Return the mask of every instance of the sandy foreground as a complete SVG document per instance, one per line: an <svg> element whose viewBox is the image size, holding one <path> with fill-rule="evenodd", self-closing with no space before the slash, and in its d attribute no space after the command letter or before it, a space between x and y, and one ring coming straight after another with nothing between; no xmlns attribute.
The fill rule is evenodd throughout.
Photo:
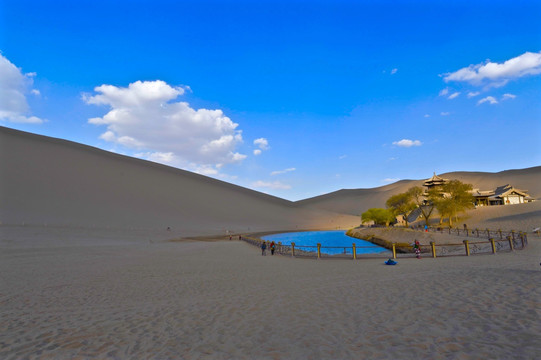
<svg viewBox="0 0 541 360"><path fill-rule="evenodd" d="M0 238L0 359L73 359L99 358L126 359L489 359L535 359L541 354L541 239L530 235L527 250L499 254L442 258L400 259L398 266L385 266L381 260L314 260L275 256L261 256L259 249L241 241L152 241L145 235L64 229L46 229L3 226Z"/></svg>

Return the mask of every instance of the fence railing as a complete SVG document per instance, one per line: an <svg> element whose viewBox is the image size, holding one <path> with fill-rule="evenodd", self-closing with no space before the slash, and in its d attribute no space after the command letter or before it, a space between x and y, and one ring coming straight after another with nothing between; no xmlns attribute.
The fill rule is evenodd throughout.
<svg viewBox="0 0 541 360"><path fill-rule="evenodd" d="M449 227L431 227L425 228L421 226L415 226L410 229L427 232L443 233L451 235L470 237L483 238L489 239L492 238L497 238L501 240L506 239L510 237L514 239L521 236L526 236L526 233L519 231L518 232L514 230L508 231L502 231L501 229L495 230L487 229L482 229L474 228L476 229L463 228L455 227L457 228Z"/></svg>
<svg viewBox="0 0 541 360"><path fill-rule="evenodd" d="M402 245L397 249L397 243L391 243L391 247L388 252L376 253L364 253L361 249L373 249L373 246L357 246L354 242L351 247L342 246L338 247L334 246L323 246L319 243L315 245L307 246L306 245L298 246L294 243L286 245L279 242L275 244L275 254L302 258L331 259L352 259L354 260L364 258L387 258L392 257L392 259L413 257L417 256L412 245L406 248ZM420 245L420 249L422 256L429 256L435 258L449 256L468 256L480 254L495 254L499 252L507 252L524 249L527 245L527 237L526 233L520 232L515 236L507 235L505 239L500 239L490 238L484 241L473 241L470 239L463 240L462 243L450 244L437 244L431 241L430 245ZM241 237L245 242L261 248L262 244L266 243L266 252L270 253L270 243L272 242L253 237Z"/></svg>

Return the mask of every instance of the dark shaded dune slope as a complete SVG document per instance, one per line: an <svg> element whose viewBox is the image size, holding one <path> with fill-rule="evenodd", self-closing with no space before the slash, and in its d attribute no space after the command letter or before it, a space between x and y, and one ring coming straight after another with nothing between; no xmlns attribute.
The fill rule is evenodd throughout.
<svg viewBox="0 0 541 360"><path fill-rule="evenodd" d="M185 235L219 234L228 230L237 232L260 231L282 229L347 227L358 223L358 219L325 211L301 208L292 202L193 173L146 161L112 153L78 143L37 135L0 127L0 220L4 225L13 224L82 227L97 227L155 229L173 228Z"/></svg>

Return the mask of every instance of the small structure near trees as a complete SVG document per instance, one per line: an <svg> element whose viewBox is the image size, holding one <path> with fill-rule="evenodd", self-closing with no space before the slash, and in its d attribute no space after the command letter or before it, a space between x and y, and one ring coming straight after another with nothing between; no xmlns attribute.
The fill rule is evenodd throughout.
<svg viewBox="0 0 541 360"><path fill-rule="evenodd" d="M500 186L493 190L487 190L483 191L478 189L475 189L471 192L475 199L475 206L484 206L505 205L526 203L536 201L532 197L527 194L527 190L521 190L515 188L509 184Z"/></svg>

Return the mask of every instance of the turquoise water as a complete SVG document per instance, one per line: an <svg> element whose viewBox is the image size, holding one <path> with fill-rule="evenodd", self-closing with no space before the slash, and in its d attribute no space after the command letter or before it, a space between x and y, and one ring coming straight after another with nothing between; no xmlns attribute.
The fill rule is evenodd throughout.
<svg viewBox="0 0 541 360"><path fill-rule="evenodd" d="M290 245L293 241L295 244L295 248L300 250L317 252L317 243L321 243L322 248L320 252L327 254L352 254L352 244L356 243L357 254L372 254L386 252L389 250L364 240L357 239L347 236L343 230L335 230L331 231L319 231L301 232L283 233L264 236L261 238L264 240L273 241L276 243L280 242L284 245ZM334 247L332 248L324 248L326 247Z"/></svg>

